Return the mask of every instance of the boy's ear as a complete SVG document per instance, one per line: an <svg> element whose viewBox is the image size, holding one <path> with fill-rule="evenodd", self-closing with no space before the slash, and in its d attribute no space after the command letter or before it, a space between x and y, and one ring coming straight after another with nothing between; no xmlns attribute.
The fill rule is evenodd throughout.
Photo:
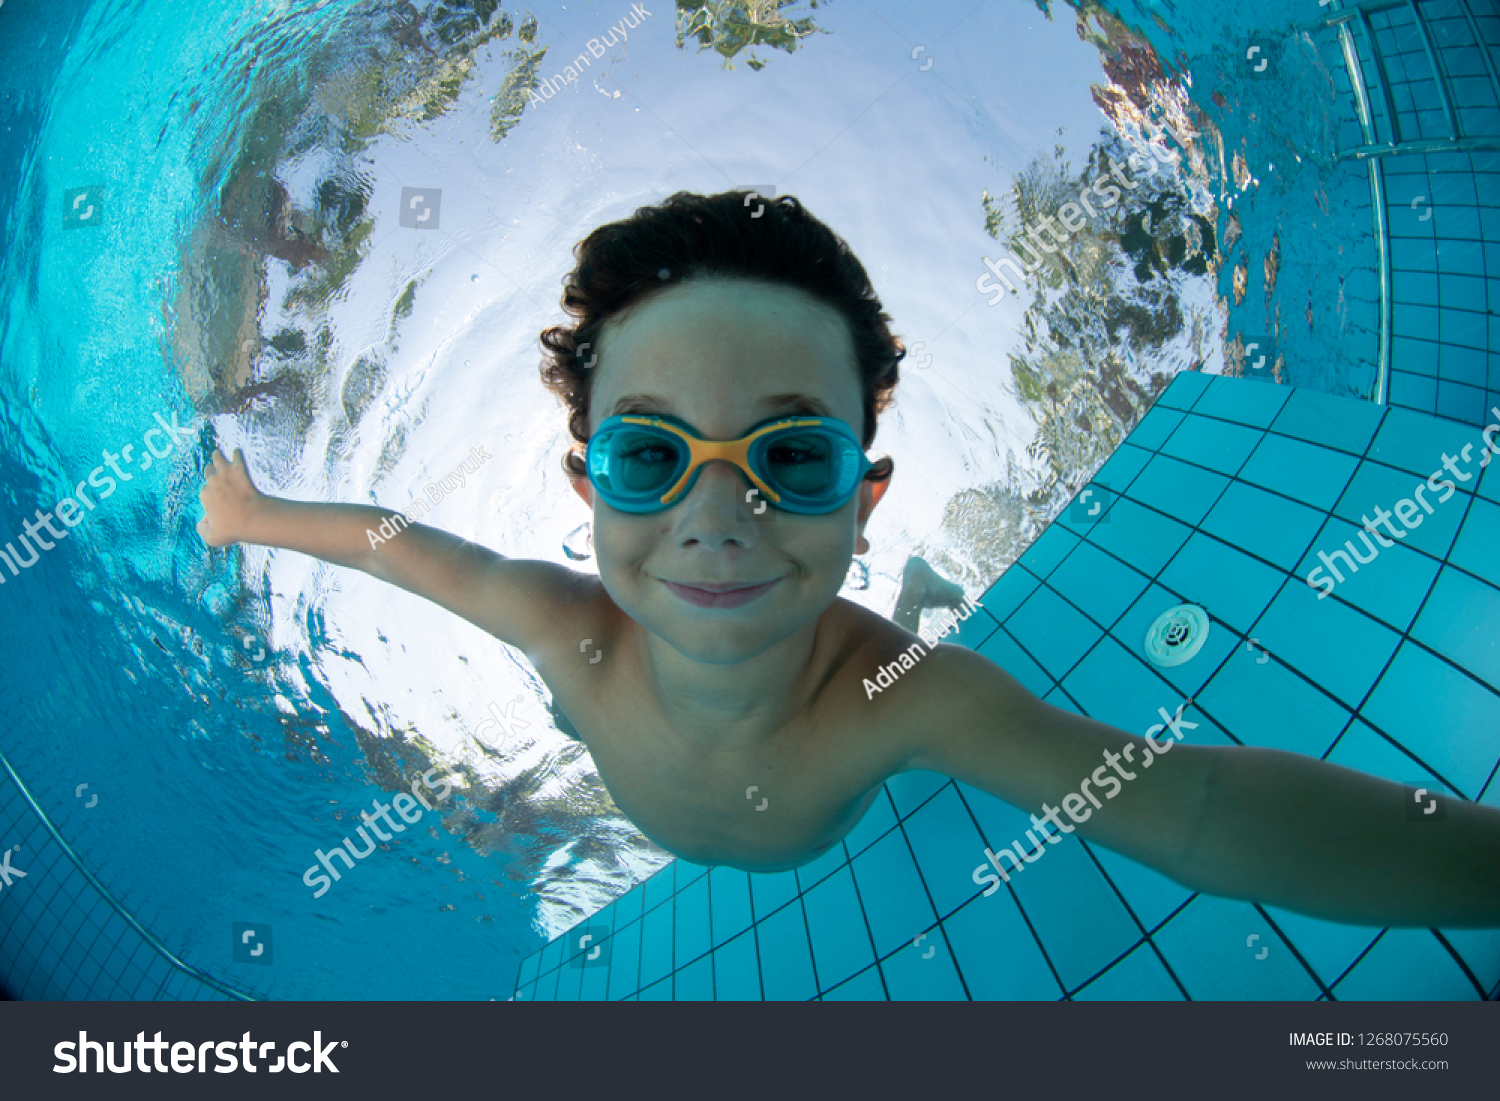
<svg viewBox="0 0 1500 1101"><path fill-rule="evenodd" d="M586 475L579 475L569 474L569 479L575 491L585 503L592 509L592 487Z"/></svg>
<svg viewBox="0 0 1500 1101"><path fill-rule="evenodd" d="M861 504L858 514L859 533L856 541L855 554L867 554L871 548L862 533L870 515L883 498L893 479L894 471L894 461L887 459L889 468L884 477L877 479L866 479L870 494L870 502L868 508ZM862 486L860 492L862 498L866 486Z"/></svg>

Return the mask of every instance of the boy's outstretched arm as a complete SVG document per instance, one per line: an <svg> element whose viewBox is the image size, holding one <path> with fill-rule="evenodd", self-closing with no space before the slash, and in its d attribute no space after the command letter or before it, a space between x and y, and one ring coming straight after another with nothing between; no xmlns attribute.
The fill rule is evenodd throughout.
<svg viewBox="0 0 1500 1101"><path fill-rule="evenodd" d="M580 593L583 576L552 563L505 558L476 544L431 527L409 523L397 511L373 506L300 502L264 495L251 483L242 453L236 449L232 463L216 450L200 499L206 512L196 529L210 547L245 542L294 550L364 572L433 601L528 654L556 632L561 602ZM385 521L398 532L387 539L380 532Z"/></svg>
<svg viewBox="0 0 1500 1101"><path fill-rule="evenodd" d="M1191 745L1191 721L1184 713L1179 742L1165 722L1144 738L1045 704L991 662L967 649L946 644L927 656L909 678L925 685L918 699L907 699L913 736L905 767L945 773L1160 871L1192 890L1283 907L1326 920L1370 926L1500 927L1500 811L1449 798L1442 821L1409 820L1403 786L1303 755L1265 748ZM1166 714L1175 716L1179 701L1163 698Z"/></svg>

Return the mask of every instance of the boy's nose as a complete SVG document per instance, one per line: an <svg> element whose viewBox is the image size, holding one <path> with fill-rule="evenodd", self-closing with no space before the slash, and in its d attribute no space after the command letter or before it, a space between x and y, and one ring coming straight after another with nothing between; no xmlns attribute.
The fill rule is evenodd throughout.
<svg viewBox="0 0 1500 1101"><path fill-rule="evenodd" d="M721 534L720 529L724 532L743 534L738 518L739 505L749 493L753 501L759 502L763 497L741 470L733 464L723 460L712 460L699 469L696 482L683 500L691 506L686 512L694 524L710 524L714 529L708 535Z"/></svg>

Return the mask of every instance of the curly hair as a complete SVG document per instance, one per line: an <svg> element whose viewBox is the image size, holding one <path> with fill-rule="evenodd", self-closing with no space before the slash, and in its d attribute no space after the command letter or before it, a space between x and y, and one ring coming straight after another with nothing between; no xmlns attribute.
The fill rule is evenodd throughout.
<svg viewBox="0 0 1500 1101"><path fill-rule="evenodd" d="M754 192L739 190L708 196L679 191L656 206L640 207L628 218L596 228L574 248L576 267L567 278L561 303L574 322L573 327L553 326L541 332L543 384L569 408L569 430L577 444L563 455L564 470L574 476L585 476L582 449L588 444L592 372L581 360L579 348L598 347L605 324L671 286L698 278L741 279L802 290L846 319L852 337L863 402L862 445L868 450L874 439L878 415L892 406L905 346L893 333L865 270L846 243L791 196L759 200L760 213L752 217L748 207ZM883 457L866 477L877 482L890 478L895 464Z"/></svg>

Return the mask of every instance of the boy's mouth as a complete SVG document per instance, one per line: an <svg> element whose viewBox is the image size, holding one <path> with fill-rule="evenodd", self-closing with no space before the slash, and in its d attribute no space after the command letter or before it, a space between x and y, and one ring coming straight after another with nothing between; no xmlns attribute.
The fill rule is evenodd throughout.
<svg viewBox="0 0 1500 1101"><path fill-rule="evenodd" d="M768 591L782 579L778 578L764 583L745 583L686 585L663 580L664 584L679 597L694 606L712 608L736 608L749 603Z"/></svg>

